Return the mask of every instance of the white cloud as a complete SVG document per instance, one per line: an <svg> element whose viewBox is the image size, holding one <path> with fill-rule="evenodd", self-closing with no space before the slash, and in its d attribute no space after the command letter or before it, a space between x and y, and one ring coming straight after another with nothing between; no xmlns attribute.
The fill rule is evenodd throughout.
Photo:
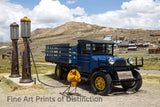
<svg viewBox="0 0 160 107"><path fill-rule="evenodd" d="M89 17L91 22L92 23L101 25L106 26L112 27L127 28L136 28L153 29L160 29L160 2L151 0L132 0L128 2L124 2L121 6L121 10L113 11L109 11L105 13L93 15Z"/></svg>
<svg viewBox="0 0 160 107"><path fill-rule="evenodd" d="M77 2L76 0L70 0L66 1L66 4L73 4Z"/></svg>
<svg viewBox="0 0 160 107"><path fill-rule="evenodd" d="M78 16L76 15L82 16L83 15L87 15L87 14L84 9L85 8L77 7L75 9L71 9L72 16L73 15Z"/></svg>
<svg viewBox="0 0 160 107"><path fill-rule="evenodd" d="M64 23L68 21L71 21L73 18L71 11L67 6L63 5L58 1L46 0L41 0L41 1L38 5L34 7L32 11L30 12L30 16L32 20L32 29L34 29L38 27L40 28L43 27L47 27L51 26L54 27L58 24L60 24Z"/></svg>
<svg viewBox="0 0 160 107"><path fill-rule="evenodd" d="M0 14L4 14L0 16L0 30L1 28L0 37L0 42L6 42L10 41L9 26L12 22L17 22L19 25L20 19L21 18L25 17L23 16L28 16L32 21L32 30L37 29L35 28L53 27L64 23L69 21L73 21L74 19L74 15L81 15L86 14L83 8L78 7L74 9L70 9L66 6L62 4L57 0L56 1L50 0L41 0L39 4L32 9L34 10L29 10L24 8L20 5L10 3L8 0L2 0L4 1L0 1Z"/></svg>
<svg viewBox="0 0 160 107"><path fill-rule="evenodd" d="M41 0L41 1L38 5L34 7L32 11L30 13L30 15L29 15L32 20L32 29L44 27L54 27L58 25L62 24L69 21L74 21L75 19L75 17L86 15L86 13L84 9L85 8L77 7L75 9L71 9L66 6L62 4L57 0L58 1L48 0Z"/></svg>
<svg viewBox="0 0 160 107"><path fill-rule="evenodd" d="M21 18L26 15L23 13L26 13L30 10L25 9L21 6L20 5L12 4L6 1L9 1L7 0L3 0L1 1L0 2L0 15L1 13L0 18L0 30L1 28L0 35L0 42L6 42L10 41L10 34L9 34L10 32L9 27L11 23L17 21L15 22L19 23L20 19Z"/></svg>
<svg viewBox="0 0 160 107"><path fill-rule="evenodd" d="M53 23L62 22L67 20L71 20L69 19L72 18L72 15L69 8L67 6L60 4L60 2L59 1L45 0L41 0L40 4L34 7L33 11L32 12L33 17L34 15L33 19L35 16L35 20L41 23Z"/></svg>
<svg viewBox="0 0 160 107"><path fill-rule="evenodd" d="M134 28L155 29L160 29L160 2L157 0L130 0L129 2L125 2L121 5L121 9L120 10L112 11L108 11L104 13L96 14L88 16L84 8L80 7L76 7L75 9L71 9L66 6L66 5L62 4L57 0L56 1L50 0L41 0L39 4L34 7L33 10L30 10L26 9L20 5L14 4L9 2L9 0L1 0L0 3L0 15L1 13L0 20L0 30L1 28L0 37L0 41L6 42L10 41L9 29L9 25L13 22L17 22L19 25L20 21L20 18L27 16L32 20L32 30L38 28L51 27L55 27L69 21L77 21L95 24L104 26L108 27L129 28Z"/></svg>

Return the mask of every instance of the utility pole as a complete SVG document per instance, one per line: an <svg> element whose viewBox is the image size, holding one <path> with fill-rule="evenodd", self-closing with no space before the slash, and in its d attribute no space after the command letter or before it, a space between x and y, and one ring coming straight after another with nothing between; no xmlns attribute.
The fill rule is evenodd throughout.
<svg viewBox="0 0 160 107"><path fill-rule="evenodd" d="M12 58L11 71L11 75L8 77L15 78L20 77L19 72L19 67L18 52L17 44L19 37L19 26L16 22L12 22L14 23L10 24L10 37L12 41Z"/></svg>
<svg viewBox="0 0 160 107"><path fill-rule="evenodd" d="M22 77L20 81L20 83L28 83L33 82L31 75L31 71L30 56L30 52L29 43L29 39L31 35L31 20L29 18L25 17L21 19L21 36L23 39L23 49L22 64Z"/></svg>

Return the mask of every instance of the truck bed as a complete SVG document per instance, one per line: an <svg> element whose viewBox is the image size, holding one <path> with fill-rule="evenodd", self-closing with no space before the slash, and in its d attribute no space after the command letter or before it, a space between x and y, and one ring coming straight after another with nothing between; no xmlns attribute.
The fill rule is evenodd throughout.
<svg viewBox="0 0 160 107"><path fill-rule="evenodd" d="M46 62L58 63L62 63L75 64L77 63L77 46L70 46L70 44L49 44L51 45L46 45L45 54L46 54L45 57Z"/></svg>

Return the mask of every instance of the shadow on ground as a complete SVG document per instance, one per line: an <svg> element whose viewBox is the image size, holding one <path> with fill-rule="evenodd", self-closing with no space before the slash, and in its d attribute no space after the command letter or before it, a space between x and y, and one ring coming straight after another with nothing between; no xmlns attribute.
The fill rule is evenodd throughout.
<svg viewBox="0 0 160 107"><path fill-rule="evenodd" d="M117 96L126 95L135 94L135 92L131 91L126 91L120 86L113 86L112 89L111 94L110 92L109 96ZM80 88L89 92L90 93L94 94L92 91L91 87L90 86L90 82L88 81L83 81L83 80L79 83L78 84L78 88ZM65 85L69 85L70 83L65 79L61 80L57 80L55 74L50 74L48 75L44 75L47 77L56 81L60 81L59 82ZM83 95L79 94L77 95L81 96ZM64 78L66 78L65 76Z"/></svg>

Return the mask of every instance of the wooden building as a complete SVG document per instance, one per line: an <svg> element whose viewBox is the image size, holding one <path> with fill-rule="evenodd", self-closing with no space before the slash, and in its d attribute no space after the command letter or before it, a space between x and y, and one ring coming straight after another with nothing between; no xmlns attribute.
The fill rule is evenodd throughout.
<svg viewBox="0 0 160 107"><path fill-rule="evenodd" d="M150 55L151 54L159 54L160 52L160 48L158 47L149 47L148 51Z"/></svg>

